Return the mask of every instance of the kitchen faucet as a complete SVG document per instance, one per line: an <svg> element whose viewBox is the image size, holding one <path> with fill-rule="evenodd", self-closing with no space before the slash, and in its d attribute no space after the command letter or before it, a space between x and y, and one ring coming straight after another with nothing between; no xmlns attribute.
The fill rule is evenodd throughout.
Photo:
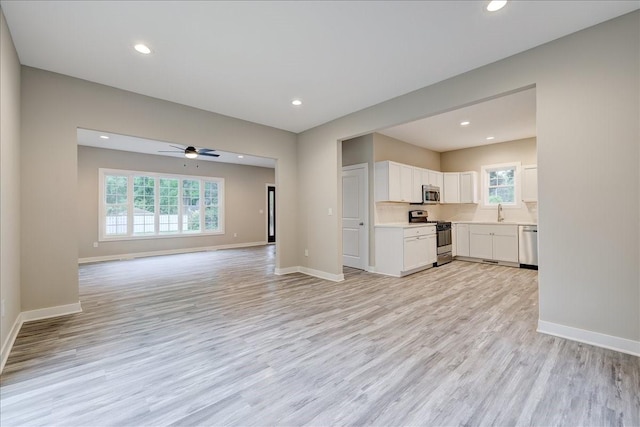
<svg viewBox="0 0 640 427"><path fill-rule="evenodd" d="M500 204L498 204L498 216L497 221L499 222L503 222L504 220L504 216L502 214L502 205Z"/></svg>

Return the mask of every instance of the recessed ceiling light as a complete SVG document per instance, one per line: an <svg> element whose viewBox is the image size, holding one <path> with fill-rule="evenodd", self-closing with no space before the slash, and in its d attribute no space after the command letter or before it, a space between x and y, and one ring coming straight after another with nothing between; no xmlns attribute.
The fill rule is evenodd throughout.
<svg viewBox="0 0 640 427"><path fill-rule="evenodd" d="M241 159L244 158L244 157L245 156L241 155L236 156Z"/></svg>
<svg viewBox="0 0 640 427"><path fill-rule="evenodd" d="M460 126L467 126L471 123L468 121L462 121L461 123L460 121Z"/></svg>
<svg viewBox="0 0 640 427"><path fill-rule="evenodd" d="M151 49L147 46L144 44L136 44L134 47L135 50L142 54L149 54L151 53Z"/></svg>
<svg viewBox="0 0 640 427"><path fill-rule="evenodd" d="M292 105L297 106L298 106L302 105L302 101L299 99L295 99L291 101Z"/></svg>
<svg viewBox="0 0 640 427"><path fill-rule="evenodd" d="M486 8L486 10L490 12L494 12L499 10L503 8L506 4L508 0L494 0L490 1Z"/></svg>
<svg viewBox="0 0 640 427"><path fill-rule="evenodd" d="M492 136L491 136L489 136L485 139L488 140L492 140L496 138Z"/></svg>
<svg viewBox="0 0 640 427"><path fill-rule="evenodd" d="M103 135L100 136L101 139L105 139L105 140L109 139L109 136Z"/></svg>

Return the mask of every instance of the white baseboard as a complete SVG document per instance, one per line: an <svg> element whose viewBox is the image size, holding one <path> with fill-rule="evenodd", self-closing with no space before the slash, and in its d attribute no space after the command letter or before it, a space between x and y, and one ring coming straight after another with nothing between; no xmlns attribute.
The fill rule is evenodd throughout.
<svg viewBox="0 0 640 427"><path fill-rule="evenodd" d="M612 350L636 356L640 356L640 341L636 341L614 336L567 326L541 320L538 320L538 332L563 338Z"/></svg>
<svg viewBox="0 0 640 427"><path fill-rule="evenodd" d="M81 264L120 260L157 256L181 254L188 253L240 248L266 245L267 241L263 241L259 242L253 242L233 244L204 247L165 250L134 253L119 254L103 256L78 258L78 263Z"/></svg>
<svg viewBox="0 0 640 427"><path fill-rule="evenodd" d="M23 313L19 313L14 322L11 329L2 346L0 356L1 354L0 365L0 374L4 368L6 362L23 323L22 314Z"/></svg>
<svg viewBox="0 0 640 427"><path fill-rule="evenodd" d="M334 274L330 273L305 267L300 267L300 271L301 273L327 280L338 282L344 281L344 274Z"/></svg>
<svg viewBox="0 0 640 427"><path fill-rule="evenodd" d="M274 270L274 274L279 275L284 275L301 272L300 271L300 267L296 266L292 267L282 268L275 268Z"/></svg>
<svg viewBox="0 0 640 427"><path fill-rule="evenodd" d="M322 271L309 268L301 266L293 266L295 267L279 268L275 268L274 274L279 275L283 275L295 273L300 273L319 278L331 281L338 282L344 281L344 274L333 274Z"/></svg>
<svg viewBox="0 0 640 427"><path fill-rule="evenodd" d="M6 362L20 330L23 324L27 322L62 316L67 315L74 314L82 312L81 304L79 302L70 304L28 311L19 313L14 323L10 332L2 346L0 364L0 374L4 368Z"/></svg>
<svg viewBox="0 0 640 427"><path fill-rule="evenodd" d="M23 312L21 313L23 322L27 322L62 316L67 315L74 314L82 312L82 310L80 302L70 304L39 309Z"/></svg>

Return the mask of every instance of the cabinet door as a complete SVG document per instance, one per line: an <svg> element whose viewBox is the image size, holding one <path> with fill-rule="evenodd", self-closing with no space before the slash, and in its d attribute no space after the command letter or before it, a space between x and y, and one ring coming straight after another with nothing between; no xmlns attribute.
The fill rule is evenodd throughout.
<svg viewBox="0 0 640 427"><path fill-rule="evenodd" d="M427 236L428 247L427 248L427 264L432 264L437 262L437 237L436 233L431 235Z"/></svg>
<svg viewBox="0 0 640 427"><path fill-rule="evenodd" d="M428 241L428 236L424 236L420 237L404 238L404 266L403 270L406 271L425 265L427 261Z"/></svg>
<svg viewBox="0 0 640 427"><path fill-rule="evenodd" d="M400 186L401 194L400 201L407 202L411 202L413 194L412 193L413 171L413 167L406 165L400 164Z"/></svg>
<svg viewBox="0 0 640 427"><path fill-rule="evenodd" d="M518 262L518 241L517 236L513 236L493 234L493 259L501 261Z"/></svg>
<svg viewBox="0 0 640 427"><path fill-rule="evenodd" d="M459 173L443 173L443 184L442 199L443 203L460 203L459 184Z"/></svg>
<svg viewBox="0 0 640 427"><path fill-rule="evenodd" d="M422 203L422 195L423 175L423 171L427 171L420 168L413 168L412 173L412 182L411 186L412 194L411 203Z"/></svg>
<svg viewBox="0 0 640 427"><path fill-rule="evenodd" d="M401 169L401 165L394 163L388 162L388 199L386 200L393 201L402 201L402 188Z"/></svg>
<svg viewBox="0 0 640 427"><path fill-rule="evenodd" d="M537 171L537 165L522 166L522 200L525 202L537 202L538 198Z"/></svg>
<svg viewBox="0 0 640 427"><path fill-rule="evenodd" d="M470 257L486 259L493 259L493 237L489 234L475 234L471 229L469 236L469 255Z"/></svg>
<svg viewBox="0 0 640 427"><path fill-rule="evenodd" d="M467 224L456 224L456 238L455 242L456 246L456 256L470 256L469 225Z"/></svg>
<svg viewBox="0 0 640 427"><path fill-rule="evenodd" d="M474 172L460 172L460 203L477 203L477 174Z"/></svg>

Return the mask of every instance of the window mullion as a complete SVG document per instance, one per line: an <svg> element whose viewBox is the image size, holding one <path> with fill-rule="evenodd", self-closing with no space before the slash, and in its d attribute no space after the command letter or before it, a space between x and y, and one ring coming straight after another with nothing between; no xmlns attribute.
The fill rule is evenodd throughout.
<svg viewBox="0 0 640 427"><path fill-rule="evenodd" d="M182 185L183 181L179 176L178 181L178 234L183 234L183 214L182 216L183 210L183 189Z"/></svg>
<svg viewBox="0 0 640 427"><path fill-rule="evenodd" d="M134 174L128 174L127 177L127 236L133 236L134 224L134 202L133 198L134 190L133 192L134 182Z"/></svg>
<svg viewBox="0 0 640 427"><path fill-rule="evenodd" d="M159 186L160 176L154 176L154 235L159 235L160 219L160 213L159 215L160 209L160 195Z"/></svg>
<svg viewBox="0 0 640 427"><path fill-rule="evenodd" d="M204 227L205 223L204 218L205 217L204 212L204 182L206 182L202 179L199 179L199 210L200 234L203 234L205 231Z"/></svg>

